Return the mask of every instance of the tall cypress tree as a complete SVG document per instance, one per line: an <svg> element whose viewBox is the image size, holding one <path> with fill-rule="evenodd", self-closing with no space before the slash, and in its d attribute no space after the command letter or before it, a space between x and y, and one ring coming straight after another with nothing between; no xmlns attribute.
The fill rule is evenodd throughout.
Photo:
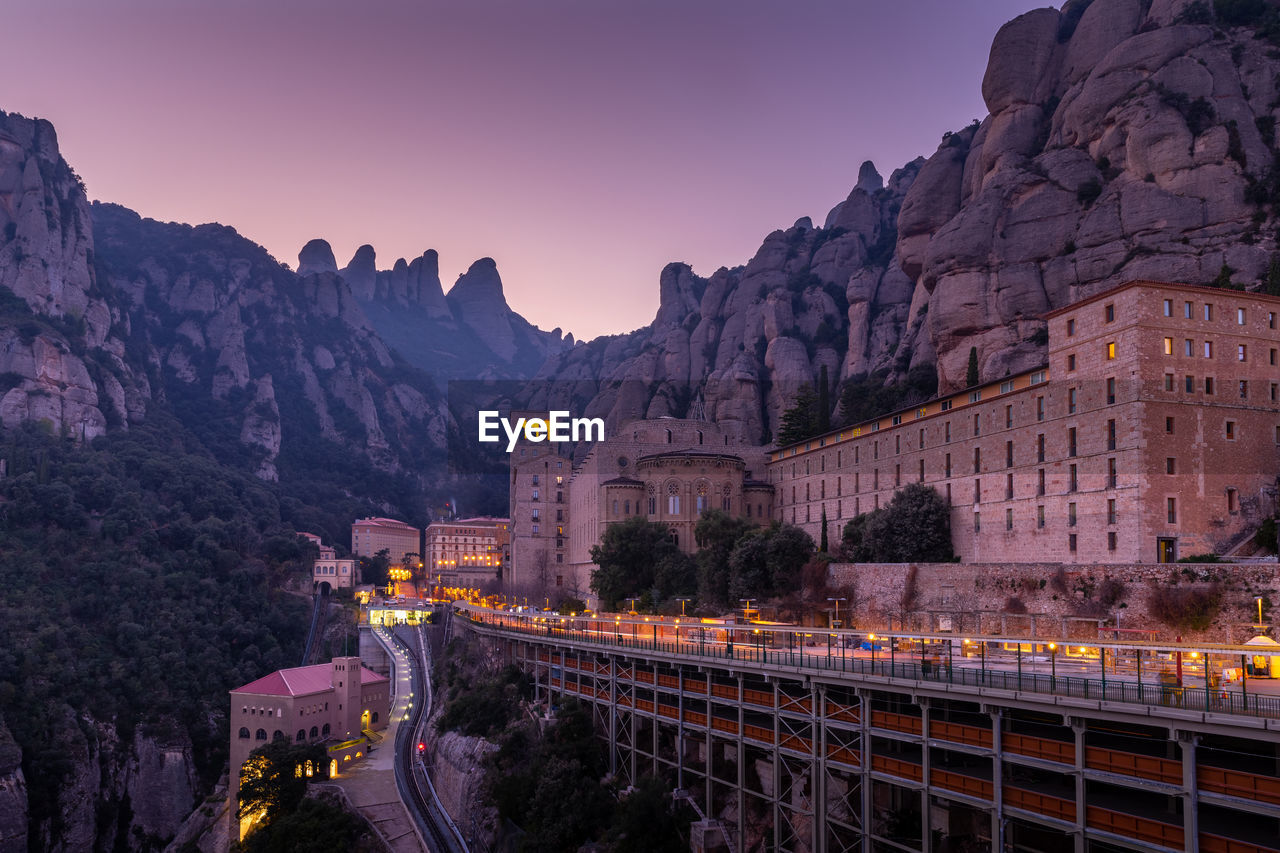
<svg viewBox="0 0 1280 853"><path fill-rule="evenodd" d="M966 380L966 386L971 387L976 386L979 382L979 374L978 359L976 347L970 348Z"/></svg>
<svg viewBox="0 0 1280 853"><path fill-rule="evenodd" d="M820 371L818 394L817 429L820 434L830 429L830 392L827 366L823 364Z"/></svg>
<svg viewBox="0 0 1280 853"><path fill-rule="evenodd" d="M822 510L821 519L821 530L819 551L824 554L828 552L828 523L825 505Z"/></svg>

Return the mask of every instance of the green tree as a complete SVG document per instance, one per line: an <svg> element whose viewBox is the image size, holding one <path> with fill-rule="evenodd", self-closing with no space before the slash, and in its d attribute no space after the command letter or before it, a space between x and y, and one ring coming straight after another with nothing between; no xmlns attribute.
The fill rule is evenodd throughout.
<svg viewBox="0 0 1280 853"><path fill-rule="evenodd" d="M949 522L950 511L943 498L931 487L915 482L896 492L889 504L878 510L855 517L844 527L843 546L848 559L865 562L946 562L953 559Z"/></svg>
<svg viewBox="0 0 1280 853"><path fill-rule="evenodd" d="M978 355L976 347L970 347L966 377L966 387L972 387L978 385L980 380Z"/></svg>
<svg viewBox="0 0 1280 853"><path fill-rule="evenodd" d="M310 760L318 774L327 773L328 764L324 748L316 744L294 744L286 739L277 739L253 751L241 769L241 777L237 817L241 818L251 815L261 815L263 823L269 823L279 816L294 811L305 795L308 782L307 774L296 772Z"/></svg>
<svg viewBox="0 0 1280 853"><path fill-rule="evenodd" d="M591 546L591 559L599 568L592 572L591 587L606 609L615 609L620 601L633 596L639 597L653 588L655 579L655 566L678 548L671 539L671 532L667 525L636 516L608 526L599 545Z"/></svg>
<svg viewBox="0 0 1280 853"><path fill-rule="evenodd" d="M371 584L377 587L385 586L388 582L390 565L388 549L381 549L372 557L360 557L360 567L362 583Z"/></svg>
<svg viewBox="0 0 1280 853"><path fill-rule="evenodd" d="M828 552L829 541L828 540L828 522L825 504L821 513L821 526L819 552L824 554Z"/></svg>
<svg viewBox="0 0 1280 853"><path fill-rule="evenodd" d="M782 414L776 441L779 447L805 440L818 432L818 415L819 399L810 383L805 383L798 389L793 405Z"/></svg>
<svg viewBox="0 0 1280 853"><path fill-rule="evenodd" d="M830 428L830 415L831 411L830 390L827 365L823 364L820 371L816 417L816 432L825 434Z"/></svg>
<svg viewBox="0 0 1280 853"><path fill-rule="evenodd" d="M733 517L720 510L709 510L700 517L694 528L695 541L699 549L696 555L698 600L703 606L728 606L730 576L729 557L739 539L755 526L744 519Z"/></svg>
<svg viewBox="0 0 1280 853"><path fill-rule="evenodd" d="M802 569L814 552L814 543L809 535L796 526L775 522L768 528L751 530L740 538L729 557L731 597L740 598L764 598L792 592L800 589Z"/></svg>
<svg viewBox="0 0 1280 853"><path fill-rule="evenodd" d="M654 578L653 589L658 600L665 600L678 596L692 595L696 591L698 582L697 566L695 560L687 554L677 549L671 549L655 562L654 569Z"/></svg>
<svg viewBox="0 0 1280 853"><path fill-rule="evenodd" d="M609 834L612 843L609 849L614 853L683 853L689 849L683 838L689 821L680 819L673 808L672 799L665 784L655 776L645 776L635 785L630 793L622 799L615 810Z"/></svg>
<svg viewBox="0 0 1280 853"><path fill-rule="evenodd" d="M280 816L270 824L260 827L245 838L239 847L245 853L327 853L337 850L373 853L382 848L361 818L336 807L310 798L301 800L294 812Z"/></svg>

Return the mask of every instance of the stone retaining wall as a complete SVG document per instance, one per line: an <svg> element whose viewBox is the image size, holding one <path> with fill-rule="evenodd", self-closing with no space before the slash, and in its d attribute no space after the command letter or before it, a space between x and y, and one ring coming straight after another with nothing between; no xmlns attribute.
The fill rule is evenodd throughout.
<svg viewBox="0 0 1280 853"><path fill-rule="evenodd" d="M833 563L829 569L829 584L848 599L840 604L845 625L884 630L905 625L910 630L947 630L962 632L1067 637L1097 637L1100 626L1113 638L1116 626L1126 631L1119 636L1140 639L1148 637L1172 638L1174 631L1147 614L1147 595L1159 585L1200 585L1216 581L1223 585L1224 605L1214 627L1199 637L1205 641L1240 642L1257 632L1248 625L1257 621L1256 595L1280 602L1280 567L1276 563L1220 564L1112 564L1070 565L1054 563ZM1123 585L1123 593L1108 607L1099 598L1107 579ZM914 603L904 602L904 593L913 578L916 589ZM1155 631L1155 636L1129 632L1142 630Z"/></svg>

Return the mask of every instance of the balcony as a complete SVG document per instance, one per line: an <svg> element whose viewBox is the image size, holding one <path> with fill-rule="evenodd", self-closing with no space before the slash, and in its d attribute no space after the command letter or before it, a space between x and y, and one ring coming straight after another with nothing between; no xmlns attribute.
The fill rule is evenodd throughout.
<svg viewBox="0 0 1280 853"><path fill-rule="evenodd" d="M1004 751L1042 760L1072 765L1075 761L1075 747L1073 743L1008 732L1002 734L1002 744Z"/></svg>
<svg viewBox="0 0 1280 853"><path fill-rule="evenodd" d="M1184 849L1184 827L1149 818L1104 808L1099 806L1089 805L1086 809L1086 826L1156 845L1176 849Z"/></svg>
<svg viewBox="0 0 1280 853"><path fill-rule="evenodd" d="M884 711L873 710L871 716L871 723L873 727L915 735L919 736L922 732L922 718Z"/></svg>
<svg viewBox="0 0 1280 853"><path fill-rule="evenodd" d="M1280 778L1272 777L1200 764L1197 769L1197 782L1201 790L1254 801L1280 806Z"/></svg>
<svg viewBox="0 0 1280 853"><path fill-rule="evenodd" d="M1090 746L1085 749L1085 766L1090 769L1132 777L1149 781L1178 785L1182 782L1182 766L1180 762L1167 759Z"/></svg>
<svg viewBox="0 0 1280 853"><path fill-rule="evenodd" d="M942 721L931 721L930 726L930 737L934 738L989 749L993 744L993 735L991 730L973 726Z"/></svg>
<svg viewBox="0 0 1280 853"><path fill-rule="evenodd" d="M1071 823L1076 820L1076 806L1073 801L1043 793L1006 785L1002 790L1004 806L1020 809Z"/></svg>

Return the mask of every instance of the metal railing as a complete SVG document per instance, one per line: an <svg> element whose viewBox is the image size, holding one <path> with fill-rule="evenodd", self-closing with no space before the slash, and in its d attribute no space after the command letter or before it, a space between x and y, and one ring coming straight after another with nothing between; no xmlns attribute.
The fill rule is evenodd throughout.
<svg viewBox="0 0 1280 853"><path fill-rule="evenodd" d="M1280 719L1280 697L1210 688L1114 678L1096 678L990 668L984 655L979 667L919 661L898 662L889 650L878 651L868 659L845 654L834 648L827 654L811 650L766 648L762 643L682 640L678 642L621 633L578 629L553 622L536 623L466 610L458 613L477 625L519 635L563 640L595 646L650 651L697 659L710 658L818 671L990 689L1236 715ZM1000 661L1007 666L1014 662Z"/></svg>

